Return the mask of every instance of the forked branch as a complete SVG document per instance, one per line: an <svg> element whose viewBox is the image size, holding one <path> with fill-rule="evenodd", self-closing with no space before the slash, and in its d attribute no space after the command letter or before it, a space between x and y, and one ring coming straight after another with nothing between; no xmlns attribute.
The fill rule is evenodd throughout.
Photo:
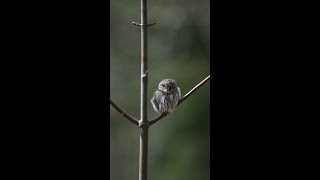
<svg viewBox="0 0 320 180"><path fill-rule="evenodd" d="M180 99L177 105L177 106L179 105L189 97L191 96L189 95L191 95L203 85L210 79L210 75L207 77L193 88L185 95ZM161 114L153 119L149 121L150 126L163 118L169 114L164 113L162 114Z"/></svg>

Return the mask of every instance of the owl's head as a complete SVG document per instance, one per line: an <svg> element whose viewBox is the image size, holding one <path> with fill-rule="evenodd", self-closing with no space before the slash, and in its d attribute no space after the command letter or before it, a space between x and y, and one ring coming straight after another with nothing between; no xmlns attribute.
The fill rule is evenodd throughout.
<svg viewBox="0 0 320 180"><path fill-rule="evenodd" d="M162 91L166 92L166 93L176 89L177 88L177 84L176 84L175 80L171 79L165 79L161 81L158 86L158 89Z"/></svg>

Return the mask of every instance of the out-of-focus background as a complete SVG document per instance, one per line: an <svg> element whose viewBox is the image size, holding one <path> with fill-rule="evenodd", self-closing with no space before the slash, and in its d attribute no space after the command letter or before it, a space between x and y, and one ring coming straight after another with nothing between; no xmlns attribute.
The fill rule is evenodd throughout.
<svg viewBox="0 0 320 180"><path fill-rule="evenodd" d="M175 79L182 92L182 96L197 84L210 74L210 0L195 1L189 0L173 0L167 1L159 0L157 1L148 1L148 23L156 22L157 24L148 28L148 70L149 74L148 89L148 100L152 97L154 91L161 80L167 78ZM210 101L210 80L176 109L174 113L166 117L152 126L149 131L149 141L148 178L154 180L191 180L198 179L205 180L210 178ZM127 112L136 118L140 118L140 27L134 26L131 22L140 23L140 0L111 0L110 6L110 98ZM117 180L138 179L139 129L119 114L111 105L110 108L110 180ZM157 116L149 102L148 111L148 119Z"/></svg>

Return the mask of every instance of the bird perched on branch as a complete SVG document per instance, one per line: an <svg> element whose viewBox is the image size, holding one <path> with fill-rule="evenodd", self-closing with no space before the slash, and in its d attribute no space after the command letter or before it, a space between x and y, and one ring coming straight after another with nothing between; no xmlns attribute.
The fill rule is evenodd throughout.
<svg viewBox="0 0 320 180"><path fill-rule="evenodd" d="M165 113L169 114L169 113L173 112L179 101L181 97L181 92L179 87L177 87L175 80L171 79L164 79L159 83L158 88L154 93L153 97L150 102L151 102L153 107L156 112L161 113L159 114Z"/></svg>

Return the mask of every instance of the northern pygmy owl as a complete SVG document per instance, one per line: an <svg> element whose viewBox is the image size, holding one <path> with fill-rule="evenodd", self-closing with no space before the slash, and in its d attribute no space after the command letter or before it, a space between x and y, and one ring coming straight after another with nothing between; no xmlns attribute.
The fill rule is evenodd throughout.
<svg viewBox="0 0 320 180"><path fill-rule="evenodd" d="M179 101L181 97L181 92L179 87L177 87L175 80L171 79L164 79L159 83L158 88L154 93L153 97L150 102L151 102L155 111L161 114L164 113L169 113L173 112Z"/></svg>

